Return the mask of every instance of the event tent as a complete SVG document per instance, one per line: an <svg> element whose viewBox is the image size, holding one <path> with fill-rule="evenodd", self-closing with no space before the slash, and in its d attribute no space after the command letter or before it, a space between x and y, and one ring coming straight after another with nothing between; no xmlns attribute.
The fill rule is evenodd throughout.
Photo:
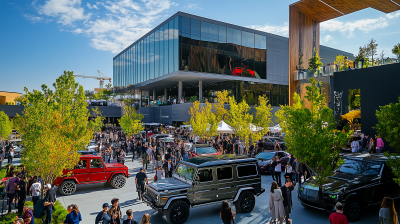
<svg viewBox="0 0 400 224"><path fill-rule="evenodd" d="M232 128L227 124L223 121L222 120L218 126L217 131L219 133L227 133L232 134L233 132Z"/></svg>

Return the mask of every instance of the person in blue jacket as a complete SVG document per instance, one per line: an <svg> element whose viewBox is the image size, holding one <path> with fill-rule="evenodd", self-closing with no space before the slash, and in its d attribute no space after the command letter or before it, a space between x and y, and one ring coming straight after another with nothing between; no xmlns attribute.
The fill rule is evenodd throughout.
<svg viewBox="0 0 400 224"><path fill-rule="evenodd" d="M104 203L103 206L103 211L102 211L97 215L95 220L95 224L99 224L100 221L102 221L102 224L110 224L111 220L111 218L108 213L109 205L108 203Z"/></svg>
<svg viewBox="0 0 400 224"><path fill-rule="evenodd" d="M71 207L72 211L67 215L65 220L64 223L67 224L79 224L82 220L81 215L77 206L77 205L73 204L75 205L71 205Z"/></svg>

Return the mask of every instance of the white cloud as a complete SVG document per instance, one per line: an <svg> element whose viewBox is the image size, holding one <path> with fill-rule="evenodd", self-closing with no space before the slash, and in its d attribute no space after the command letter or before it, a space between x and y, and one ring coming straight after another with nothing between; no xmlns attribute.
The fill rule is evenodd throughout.
<svg viewBox="0 0 400 224"><path fill-rule="evenodd" d="M280 26L268 25L269 24L261 25L252 25L248 27L250 28L266 32L279 35L287 36L289 32L289 26L287 22L285 22L284 25Z"/></svg>
<svg viewBox="0 0 400 224"><path fill-rule="evenodd" d="M381 18L371 19L364 19L353 21L342 22L337 19L329 20L321 23L321 31L323 32L327 31L334 32L339 32L344 36L348 38L356 37L355 36L354 31L359 30L364 32L367 33L374 30L383 28L388 27L389 23L387 19L383 17L379 17Z"/></svg>
<svg viewBox="0 0 400 224"><path fill-rule="evenodd" d="M60 23L65 26L67 31L87 36L91 38L91 46L97 49L118 53L149 31L166 16L165 12L173 6L178 5L168 0L141 0L135 2L131 0L120 0L96 2L96 4L86 4L88 12L85 12L81 4L81 0L47 0L44 4L37 6L38 13L46 16L55 18ZM94 12L95 16L92 17L90 12Z"/></svg>
<svg viewBox="0 0 400 224"><path fill-rule="evenodd" d="M186 6L185 7L185 8L190 9L202 9L197 5L199 4L194 3L190 3Z"/></svg>
<svg viewBox="0 0 400 224"><path fill-rule="evenodd" d="M87 7L90 9L98 9L97 5L95 4L91 5L90 3L87 3Z"/></svg>
<svg viewBox="0 0 400 224"><path fill-rule="evenodd" d="M399 17L400 17L400 12L395 12L387 14L386 13L386 17L389 19L393 19Z"/></svg>
<svg viewBox="0 0 400 224"><path fill-rule="evenodd" d="M326 43L331 42L335 39L330 35L327 35L322 39L321 43L325 44Z"/></svg>
<svg viewBox="0 0 400 224"><path fill-rule="evenodd" d="M38 13L42 15L45 15L51 17L55 17L59 20L56 22L60 23L64 25L72 25L72 23L76 21L88 19L90 17L90 13L85 15L84 10L81 6L81 0L48 0L45 4L38 7Z"/></svg>
<svg viewBox="0 0 400 224"><path fill-rule="evenodd" d="M41 21L42 19L41 17L35 16L28 14L23 14L25 15L23 16L34 23Z"/></svg>

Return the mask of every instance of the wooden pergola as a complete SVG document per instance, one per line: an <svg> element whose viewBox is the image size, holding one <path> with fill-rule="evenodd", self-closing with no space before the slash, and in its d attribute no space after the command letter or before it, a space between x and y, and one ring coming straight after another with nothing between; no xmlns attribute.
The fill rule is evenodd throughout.
<svg viewBox="0 0 400 224"><path fill-rule="evenodd" d="M299 63L299 55L303 53L304 67L308 67L308 59L312 57L314 48L319 50L320 40L320 23L332 19L358 11L367 8L373 8L385 13L389 13L400 10L400 0L302 0L289 5L289 104L293 105L293 94L295 91L295 83L293 73Z"/></svg>

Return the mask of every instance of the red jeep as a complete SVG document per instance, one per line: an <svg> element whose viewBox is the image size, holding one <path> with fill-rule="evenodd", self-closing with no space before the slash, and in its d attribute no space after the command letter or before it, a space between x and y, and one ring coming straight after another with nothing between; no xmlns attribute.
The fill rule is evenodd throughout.
<svg viewBox="0 0 400 224"><path fill-rule="evenodd" d="M101 156L89 155L82 155L79 162L72 171L72 174L69 176L66 175L72 170L63 170L64 177L57 177L53 184L59 188L59 192L63 195L70 195L76 192L76 185L88 184L97 183L103 183L110 182L113 188L121 188L125 185L127 176L129 178L128 168L124 165L117 163L108 164L103 162Z"/></svg>

